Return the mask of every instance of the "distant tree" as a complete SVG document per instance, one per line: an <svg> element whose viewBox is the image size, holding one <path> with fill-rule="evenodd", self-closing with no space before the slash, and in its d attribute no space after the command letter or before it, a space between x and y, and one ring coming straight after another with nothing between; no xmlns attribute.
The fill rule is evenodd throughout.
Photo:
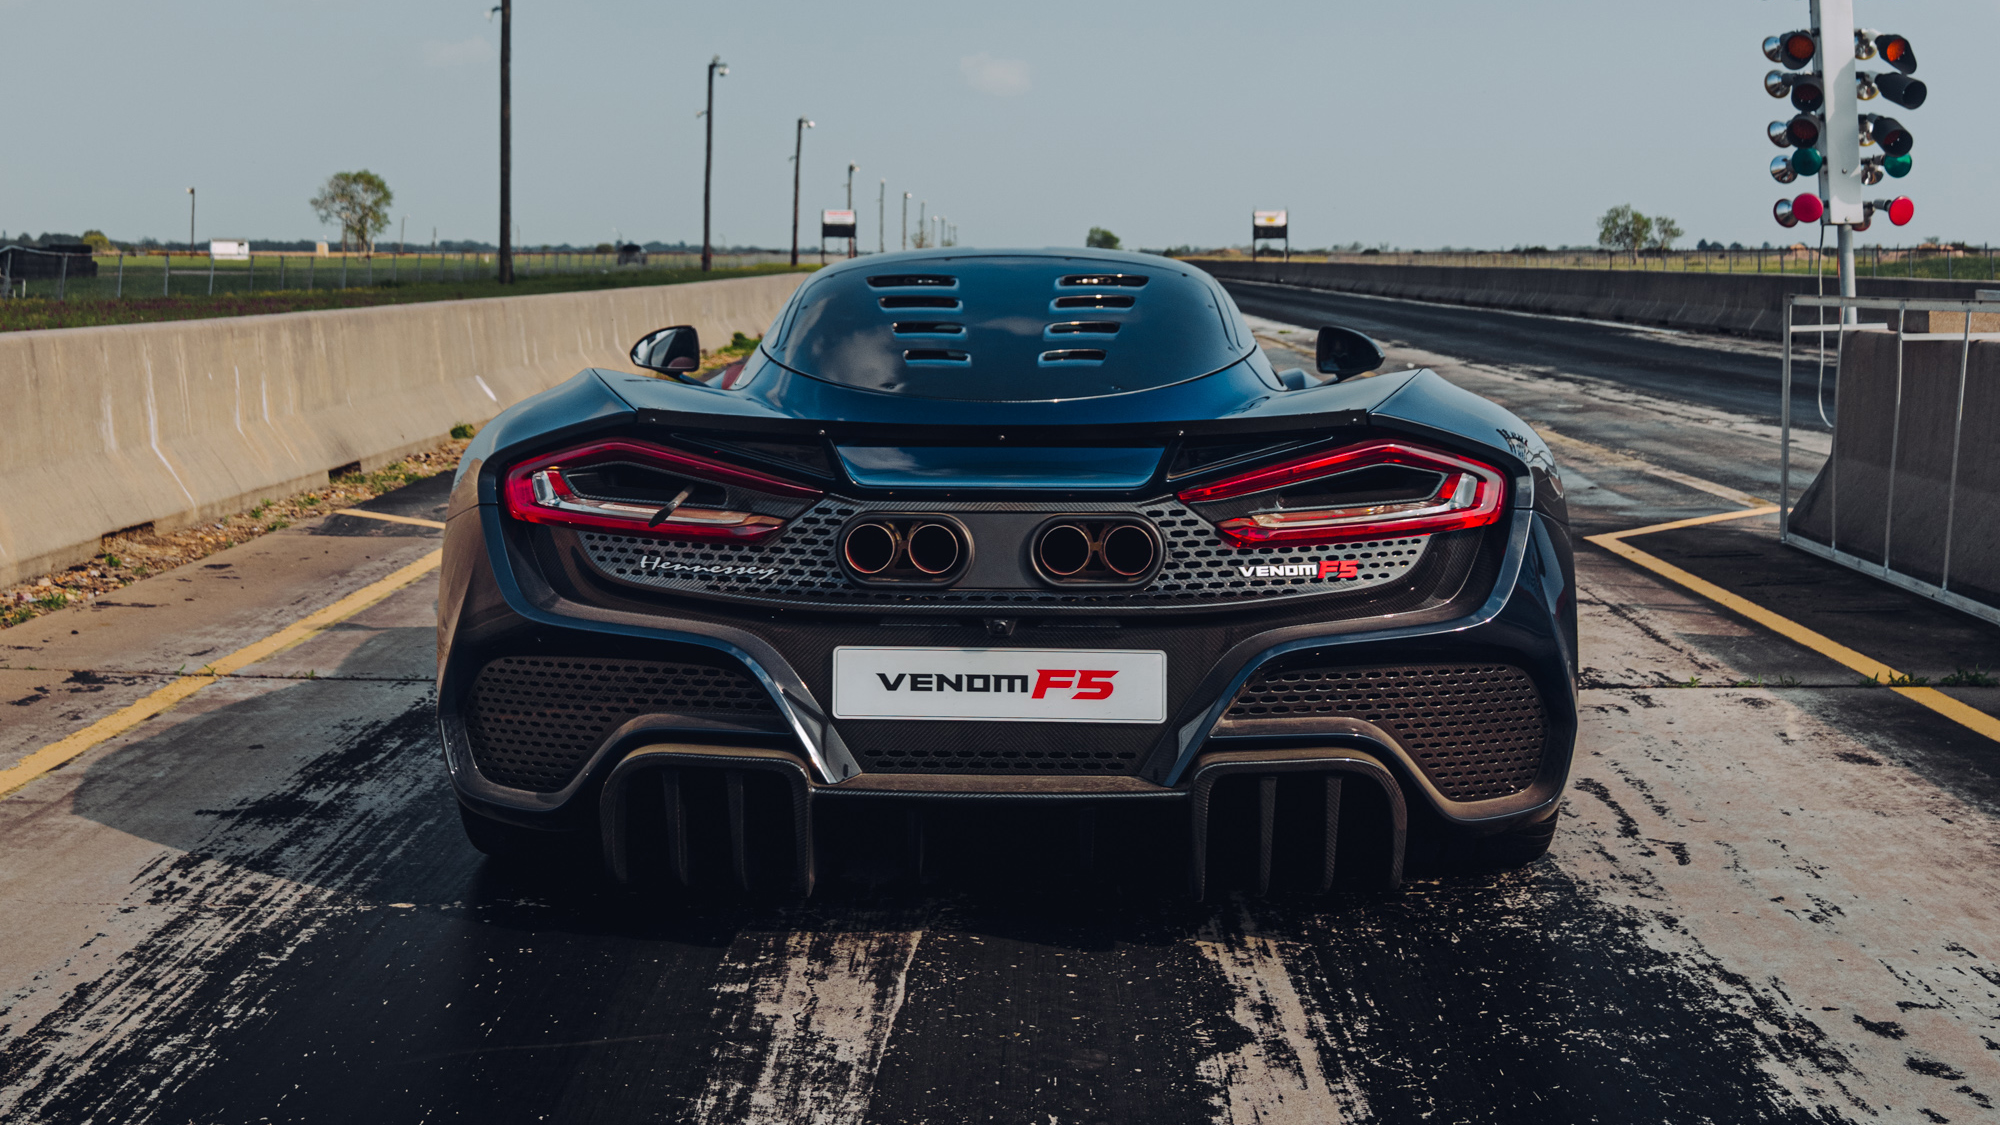
<svg viewBox="0 0 2000 1125"><path fill-rule="evenodd" d="M1086 247L1093 248L1115 250L1121 249L1121 240L1114 234L1108 230L1100 227L1091 227L1086 238Z"/></svg>
<svg viewBox="0 0 2000 1125"><path fill-rule="evenodd" d="M111 240L101 231L93 229L85 231L80 240L90 246L94 252L107 252L111 247Z"/></svg>
<svg viewBox="0 0 2000 1125"><path fill-rule="evenodd" d="M595 252L602 254L615 252L616 248L612 243L606 242L595 245Z"/></svg>
<svg viewBox="0 0 2000 1125"><path fill-rule="evenodd" d="M1598 244L1607 249L1630 252L1636 261L1639 250L1651 245L1653 234L1653 221L1628 205L1611 207L1599 220Z"/></svg>
<svg viewBox="0 0 2000 1125"><path fill-rule="evenodd" d="M1663 252L1671 250L1674 242L1683 236L1684 232L1673 219L1665 217L1656 217L1651 220L1650 244L1652 249Z"/></svg>
<svg viewBox="0 0 2000 1125"><path fill-rule="evenodd" d="M309 202L320 222L340 224L343 250L359 247L364 250L372 250L374 237L390 226L389 209L393 201L393 192L380 176L364 169L359 171L335 173Z"/></svg>

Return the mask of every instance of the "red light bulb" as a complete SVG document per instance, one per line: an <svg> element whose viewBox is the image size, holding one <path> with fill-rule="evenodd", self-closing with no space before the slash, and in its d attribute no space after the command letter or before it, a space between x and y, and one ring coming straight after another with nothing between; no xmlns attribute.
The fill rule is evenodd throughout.
<svg viewBox="0 0 2000 1125"><path fill-rule="evenodd" d="M1799 221L1810 223L1819 221L1824 213L1824 204L1817 195L1810 193L1802 193L1793 200L1792 212Z"/></svg>
<svg viewBox="0 0 2000 1125"><path fill-rule="evenodd" d="M1908 224L1914 216L1914 203L1907 197L1897 197L1891 201L1888 208L1889 217L1893 225L1901 226Z"/></svg>

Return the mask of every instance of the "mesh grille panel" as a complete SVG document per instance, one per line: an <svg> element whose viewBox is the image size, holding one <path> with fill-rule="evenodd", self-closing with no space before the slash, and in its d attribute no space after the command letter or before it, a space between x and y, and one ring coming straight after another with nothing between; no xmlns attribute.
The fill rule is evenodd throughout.
<svg viewBox="0 0 2000 1125"><path fill-rule="evenodd" d="M1182 607L1281 600L1341 593L1392 583L1406 574L1426 552L1428 535L1335 545L1236 549L1220 540L1212 525L1176 501L1126 505L1016 505L1010 510L1145 516L1159 529L1167 556L1157 577L1143 589L1125 590L1000 589L895 590L862 588L849 582L836 562L836 534L850 516L870 510L908 511L908 505L873 505L829 497L792 521L778 541L765 546L677 543L598 532L579 534L584 551L596 568L617 578L672 592L800 605L912 605L980 607ZM1295 579L1245 577L1240 567L1284 564L1309 565L1325 559L1353 560L1359 573L1335 586ZM974 510L938 505L939 512ZM983 549L1006 549L1002 544L985 544Z"/></svg>
<svg viewBox="0 0 2000 1125"><path fill-rule="evenodd" d="M560 791L615 728L640 715L660 713L724 721L757 729L782 730L779 714L761 685L741 671L713 666L637 661L535 656L499 658L482 667L469 693L464 718L473 758L482 774L497 784L539 792Z"/></svg>
<svg viewBox="0 0 2000 1125"><path fill-rule="evenodd" d="M1526 671L1513 666L1487 664L1426 664L1390 667L1297 669L1259 674L1240 691L1216 732L1243 734L1304 727L1316 716L1361 719L1383 728L1400 741L1432 783L1450 800L1467 801L1505 796L1528 788L1539 772L1545 737L1545 719L1540 697Z"/></svg>
<svg viewBox="0 0 2000 1125"><path fill-rule="evenodd" d="M937 722L847 722L839 728L866 771L888 773L1088 775L1132 774L1156 733L1152 727L1117 730L1094 724Z"/></svg>

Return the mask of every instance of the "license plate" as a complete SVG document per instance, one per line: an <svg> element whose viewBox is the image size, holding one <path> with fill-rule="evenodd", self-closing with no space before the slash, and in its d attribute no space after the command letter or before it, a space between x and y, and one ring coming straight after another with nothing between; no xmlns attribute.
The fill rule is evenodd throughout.
<svg viewBox="0 0 2000 1125"><path fill-rule="evenodd" d="M1160 651L1107 650L913 648L849 646L834 649L833 713L840 719L894 719L1159 723L1166 718L1166 655Z"/></svg>

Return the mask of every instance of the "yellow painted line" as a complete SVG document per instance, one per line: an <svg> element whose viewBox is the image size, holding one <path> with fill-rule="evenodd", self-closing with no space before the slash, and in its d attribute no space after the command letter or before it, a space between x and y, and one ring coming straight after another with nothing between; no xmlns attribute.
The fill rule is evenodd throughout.
<svg viewBox="0 0 2000 1125"><path fill-rule="evenodd" d="M1961 702L1933 688L1925 687L1898 687L1894 691L1976 732L1996 741L2000 741L2000 719Z"/></svg>
<svg viewBox="0 0 2000 1125"><path fill-rule="evenodd" d="M439 549L264 638L204 666L198 673L181 676L132 704L30 754L0 773L0 798L96 746L173 707L219 679L298 644L377 603L440 567L443 552Z"/></svg>
<svg viewBox="0 0 2000 1125"><path fill-rule="evenodd" d="M1587 541L1595 544L1873 680L1888 684L1903 676L1898 670L1627 543L1625 538L1679 528L1767 514L1777 511L1774 506L1670 522L1587 537ZM2000 742L2000 720L1930 687L1894 687L1894 692L1996 742Z"/></svg>
<svg viewBox="0 0 2000 1125"><path fill-rule="evenodd" d="M439 521L375 512L352 508L334 510L333 514L337 514L440 529L446 528L446 524Z"/></svg>
<svg viewBox="0 0 2000 1125"><path fill-rule="evenodd" d="M1631 537L1687 527L1734 520L1776 513L1779 509L1774 505L1743 510L1727 512L1673 521L1590 537L1590 541L1596 542L1599 538L1620 540Z"/></svg>

